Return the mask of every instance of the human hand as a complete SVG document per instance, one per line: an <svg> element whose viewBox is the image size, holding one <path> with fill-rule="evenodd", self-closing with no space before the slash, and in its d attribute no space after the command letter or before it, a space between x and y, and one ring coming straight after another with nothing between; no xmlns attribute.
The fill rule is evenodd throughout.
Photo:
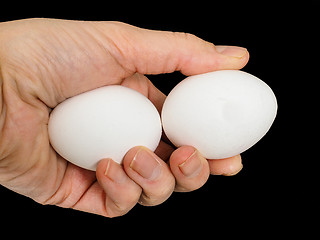
<svg viewBox="0 0 320 240"><path fill-rule="evenodd" d="M162 203L175 191L192 191L202 186L207 180L210 174L232 175L240 171L242 166L240 156L219 160L208 160L203 158L197 150L190 146L184 146L175 150L164 137L154 153L143 147L136 147L127 152L122 166L109 159L102 159L98 165L96 173L78 167L66 161L53 150L49 142L47 127L50 111L58 104L68 98L99 87L114 84L119 84L135 89L149 98L160 112L165 96L142 74L156 74L180 71L187 76L222 69L240 69L247 63L249 56L245 49L237 47L216 46L189 34L147 30L116 22L88 22L45 19L29 19L0 24L0 109L0 184L16 192L29 197L42 204L51 204L112 217L125 214L138 202L144 205L156 205Z"/></svg>

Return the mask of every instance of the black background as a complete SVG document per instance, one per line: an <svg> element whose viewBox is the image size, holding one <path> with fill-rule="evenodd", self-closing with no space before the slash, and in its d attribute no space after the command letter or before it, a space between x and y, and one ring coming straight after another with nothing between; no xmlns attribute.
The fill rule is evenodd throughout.
<svg viewBox="0 0 320 240"><path fill-rule="evenodd" d="M315 123L315 115L310 114L309 107L316 102L316 85L319 78L315 70L319 61L311 59L318 55L317 42L319 31L319 4L315 1L251 1L215 1L127 2L82 1L74 2L42 2L37 1L36 5L31 2L1 8L0 21L5 21L33 17L43 17L82 20L110 20L121 21L144 28L185 32L192 33L217 45L236 45L246 47L250 53L250 61L244 70L262 79L273 89L278 100L278 115L270 131L261 141L242 155L244 168L238 175L232 177L212 176L201 189L188 193L175 193L164 203L155 207L143 207L138 205L124 217L112 219L53 206L43 206L0 186L0 200L1 226L16 226L29 236L41 236L40 229L54 235L100 233L106 238L117 231L121 235L152 238L177 234L181 237L193 234L197 237L235 236L240 235L245 236L252 235L257 238L268 235L273 236L300 232L303 221L300 214L314 214L320 208L309 208L314 200L307 187L312 183L301 175L305 173L316 174L314 165L319 155L310 157L303 153L306 145L312 150L311 141L306 135L307 129ZM180 73L150 76L155 85L166 93L184 78ZM316 130L314 126L309 134L316 136ZM20 232L2 228L14 235ZM301 197L309 203L299 202Z"/></svg>

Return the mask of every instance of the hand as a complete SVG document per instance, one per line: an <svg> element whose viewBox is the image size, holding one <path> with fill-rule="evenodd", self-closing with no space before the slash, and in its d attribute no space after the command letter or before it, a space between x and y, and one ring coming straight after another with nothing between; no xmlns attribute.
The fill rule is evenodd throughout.
<svg viewBox="0 0 320 240"><path fill-rule="evenodd" d="M66 161L51 148L48 137L47 125L51 109L69 97L106 85L119 84L135 89L149 98L160 112L165 96L142 74L156 74L180 71L187 76L222 69L240 69L247 63L249 56L245 49L238 47L216 46L189 34L146 30L117 22L88 22L45 19L31 19L0 23L0 104L0 183L11 190L29 197L42 204L51 204L98 214L111 217L125 214L138 202L144 205L157 205L166 200L173 191L192 191L202 186L211 174L233 175L242 168L240 156L219 160L205 160L197 150L190 146L174 149L164 138L155 153L143 147L135 147L125 155L122 167L110 159L101 159L96 172L82 169Z"/></svg>

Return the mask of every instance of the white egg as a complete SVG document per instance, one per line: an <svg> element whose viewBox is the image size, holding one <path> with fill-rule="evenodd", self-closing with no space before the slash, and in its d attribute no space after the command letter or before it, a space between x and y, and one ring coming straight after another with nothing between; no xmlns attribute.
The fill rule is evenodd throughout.
<svg viewBox="0 0 320 240"><path fill-rule="evenodd" d="M165 101L162 111L162 122L164 131L171 142L177 146L189 145L198 149L203 156L209 159L220 159L230 157L241 153L249 148L259 141L267 132L271 126L275 118L277 110L277 102L274 94L268 85L256 77L243 71L233 70L223 70L212 72L188 77L177 85L170 93Z"/></svg>
<svg viewBox="0 0 320 240"><path fill-rule="evenodd" d="M95 170L98 162L104 158L110 158L119 163L121 163L124 156L128 150L135 146L144 146L154 151L158 145L160 140L162 131L159 113L152 103L143 95L136 91L126 87L113 85L99 88L76 96L68 99L60 104L52 111L49 121L48 130L51 144L56 151L64 158L74 164L86 169Z"/></svg>

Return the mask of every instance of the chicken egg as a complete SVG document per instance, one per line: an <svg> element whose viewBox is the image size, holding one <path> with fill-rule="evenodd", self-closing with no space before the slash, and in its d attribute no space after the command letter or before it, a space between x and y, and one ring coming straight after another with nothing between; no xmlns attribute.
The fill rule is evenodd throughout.
<svg viewBox="0 0 320 240"><path fill-rule="evenodd" d="M154 151L157 147L161 138L162 130L160 117L157 110L150 100L140 93L132 89L117 85L103 87L83 93L68 99L56 106L51 113L48 125L48 131L51 145L62 157L74 164L83 168L95 171L97 164L102 158L110 158L119 163L121 163L124 156L128 150L135 146L144 146Z"/></svg>
<svg viewBox="0 0 320 240"><path fill-rule="evenodd" d="M265 135L271 126L276 116L277 110L277 103L275 95L269 86L257 77L242 71L236 70L222 70L188 77L172 89L164 103L161 115L164 132L172 143L178 147L185 145L189 145L198 149L202 155L208 159L221 159L230 157L241 153L253 146L256 143Z"/></svg>

